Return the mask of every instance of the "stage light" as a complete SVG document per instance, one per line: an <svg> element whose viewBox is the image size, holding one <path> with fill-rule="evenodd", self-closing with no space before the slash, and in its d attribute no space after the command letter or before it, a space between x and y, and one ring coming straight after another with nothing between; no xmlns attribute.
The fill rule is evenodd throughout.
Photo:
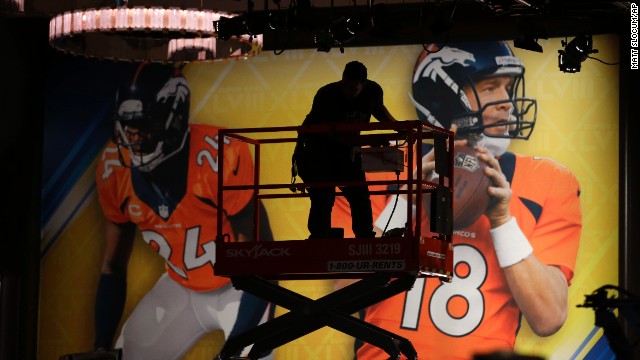
<svg viewBox="0 0 640 360"><path fill-rule="evenodd" d="M335 44L335 40L333 36L329 31L325 30L319 30L314 35L314 42L317 47L317 51L325 52L329 52Z"/></svg>
<svg viewBox="0 0 640 360"><path fill-rule="evenodd" d="M289 28L289 24L290 20L289 18L290 14L284 11L274 11L268 13L266 17L263 21L266 28L265 30L274 31L285 30Z"/></svg>
<svg viewBox="0 0 640 360"><path fill-rule="evenodd" d="M261 13L251 12L246 14L233 17L229 17L221 16L217 21L213 21L213 27L218 39L225 40L244 35L256 36L275 29L281 24L277 22L276 14L272 13Z"/></svg>
<svg viewBox="0 0 640 360"><path fill-rule="evenodd" d="M558 58L558 66L561 71L569 73L575 73L581 71L581 63L587 59L590 54L596 53L599 51L592 48L593 44L591 36L578 36L568 43L565 41L560 41L564 47L564 50L558 50L559 55Z"/></svg>
<svg viewBox="0 0 640 360"><path fill-rule="evenodd" d="M237 36L241 34L249 34L249 29L246 17L242 16L229 17L221 16L217 21L213 21L214 30L218 38L222 40L227 40L234 36Z"/></svg>
<svg viewBox="0 0 640 360"><path fill-rule="evenodd" d="M344 53L344 47L342 45L350 41L358 35L362 29L362 24L357 17L342 17L332 22L326 29L316 31L314 35L314 42L316 45L318 51L329 52L333 46L339 46L341 53Z"/></svg>
<svg viewBox="0 0 640 360"><path fill-rule="evenodd" d="M333 35L335 40L340 44L344 44L351 40L358 35L362 28L360 20L356 17L341 17L333 23L330 29Z"/></svg>

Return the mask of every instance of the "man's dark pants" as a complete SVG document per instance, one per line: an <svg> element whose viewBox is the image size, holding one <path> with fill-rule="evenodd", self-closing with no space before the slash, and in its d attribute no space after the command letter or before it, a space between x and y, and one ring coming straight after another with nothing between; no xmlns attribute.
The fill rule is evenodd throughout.
<svg viewBox="0 0 640 360"><path fill-rule="evenodd" d="M296 155L296 159L299 175L305 183L340 182L362 182L366 180L365 175L361 168L361 161L359 156L352 160L351 147L325 145L307 146ZM310 232L310 238L330 238L331 220L331 215L336 195L336 186L327 186L325 187L312 187L308 188L311 204L308 220L308 228ZM372 211L369 190L367 186L339 186L351 208L352 222L352 230L357 238L367 238L374 237Z"/></svg>

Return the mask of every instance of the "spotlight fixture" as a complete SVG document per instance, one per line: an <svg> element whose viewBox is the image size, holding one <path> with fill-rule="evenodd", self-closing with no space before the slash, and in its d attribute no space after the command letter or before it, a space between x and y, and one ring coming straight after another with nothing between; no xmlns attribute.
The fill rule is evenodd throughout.
<svg viewBox="0 0 640 360"><path fill-rule="evenodd" d="M596 53L599 51L592 48L593 44L591 36L578 36L568 43L565 40L560 42L564 46L564 50L558 50L559 55L558 58L558 65L560 70L567 73L575 73L580 71L582 62L588 58L590 54Z"/></svg>
<svg viewBox="0 0 640 360"><path fill-rule="evenodd" d="M533 51L541 53L543 53L543 49L541 45L538 43L538 39L534 38L530 36L525 36L518 38L514 39L514 47L526 50Z"/></svg>
<svg viewBox="0 0 640 360"><path fill-rule="evenodd" d="M231 17L222 16L217 20L213 22L213 27L218 39L224 40L245 35L257 36L271 30L275 30L280 25L277 21L276 14L272 13L262 13L250 12L242 15Z"/></svg>
<svg viewBox="0 0 640 360"><path fill-rule="evenodd" d="M326 30L318 30L314 35L314 42L317 47L317 51L322 52L329 52L336 43L334 38L330 31Z"/></svg>
<svg viewBox="0 0 640 360"><path fill-rule="evenodd" d="M213 25L215 33L217 34L217 38L224 40L228 40L233 36L240 34L244 34L249 32L248 25L245 17L241 16L231 17L221 16L217 21L213 21Z"/></svg>
<svg viewBox="0 0 640 360"><path fill-rule="evenodd" d="M233 57L245 57L257 54L262 46L262 36L249 38L241 36L224 41L216 39L212 23L222 17L233 17L233 14L208 10L153 7L126 7L127 1L116 0L116 7L68 11L53 17L49 24L49 42L55 48L63 52L93 58L134 61L170 62L176 60L175 51L190 51L198 54L186 58L196 61L206 60L208 61L221 60Z"/></svg>
<svg viewBox="0 0 640 360"><path fill-rule="evenodd" d="M354 38L361 30L362 26L360 20L356 17L341 17L333 23L330 29L337 43L342 44L346 43Z"/></svg>
<svg viewBox="0 0 640 360"><path fill-rule="evenodd" d="M280 11L276 11L274 12L269 12L266 17L265 24L266 22L266 30L270 31L274 31L283 30L288 28L288 14L284 12Z"/></svg>
<svg viewBox="0 0 640 360"><path fill-rule="evenodd" d="M341 53L344 53L344 47L342 45L350 41L358 35L362 29L362 24L357 17L340 17L329 25L328 28L318 31L314 35L314 42L318 48L317 49L318 51L329 52L333 46L339 46Z"/></svg>

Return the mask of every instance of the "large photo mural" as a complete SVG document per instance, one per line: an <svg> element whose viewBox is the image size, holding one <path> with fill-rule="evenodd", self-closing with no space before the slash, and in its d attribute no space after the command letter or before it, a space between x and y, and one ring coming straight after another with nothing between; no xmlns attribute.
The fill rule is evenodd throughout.
<svg viewBox="0 0 640 360"><path fill-rule="evenodd" d="M345 52L319 52L314 49L287 50L279 54L266 51L245 60L180 64L139 64L58 57L49 77L45 126L39 333L39 359L54 360L65 354L124 346L126 358L158 358L211 359L219 352L226 339L288 311L234 288L227 278L214 275L218 177L227 184L250 185L255 171L255 153L246 143L217 137L217 129L300 126L310 113L320 87L341 80L346 65L355 61L365 65L367 78L380 85L385 107L395 120L418 120L456 131L462 140L477 145L490 167L496 204L471 223L453 227L454 273L450 284L434 278L418 278L411 290L352 314L410 340L421 358L470 359L476 354L505 350L546 359L614 358L601 329L594 325L594 311L576 306L601 285L618 283L618 82L618 67L587 59L579 73L569 74L558 70L559 39L540 40L544 53L523 50L506 41L345 48ZM309 197L262 199L256 208L251 191L234 191L224 197L223 232L238 241L308 239ZM384 359L389 357L380 349L326 326L264 354L268 359ZM285 143L261 154L259 172L263 183L289 183L295 143ZM280 280L279 285L315 300L347 284L349 280ZM372 220L377 238L392 220L389 209L397 200L392 196L371 196ZM613 63L619 56L617 35L597 35L592 38L599 58ZM353 237L350 209L345 197L336 197L331 226L344 228L345 237ZM261 214L260 234L252 233L254 212ZM216 156L224 141L225 159ZM429 164L432 153L427 152L422 164ZM224 161L223 174L218 172L220 161ZM422 169L429 177L434 167ZM419 219L427 230L429 219Z"/></svg>

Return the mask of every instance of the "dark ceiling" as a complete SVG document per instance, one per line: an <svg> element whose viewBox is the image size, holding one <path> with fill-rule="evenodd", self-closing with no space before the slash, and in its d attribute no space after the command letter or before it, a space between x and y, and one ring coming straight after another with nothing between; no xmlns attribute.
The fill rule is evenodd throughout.
<svg viewBox="0 0 640 360"><path fill-rule="evenodd" d="M526 37L543 38L623 32L628 31L631 2L598 0L582 1L567 0L555 1L551 0L541 1L489 1L467 0L465 1L410 1L373 2L369 4L336 6L337 0L334 6L312 6L311 16L295 23L295 30L265 33L265 49L304 48L313 48L313 33L327 22L343 15L358 14L363 21L364 29L344 46L358 46L426 43L462 39L512 39ZM275 9L272 5L271 9L258 11L269 12ZM372 26L377 18L377 27Z"/></svg>
<svg viewBox="0 0 640 360"><path fill-rule="evenodd" d="M514 39L520 37L544 38L628 31L630 8L630 2L608 1L546 1L535 7L530 0L527 5L516 1L502 1L492 5L487 1L449 1L404 3L400 4L382 3L366 6L317 9L316 19L333 18L342 13L348 14L352 12L360 13L366 21L367 28L350 42L350 46L365 45L410 44L462 39ZM314 47L308 44L313 37L309 34L309 28L301 28L291 36L291 47ZM283 47L289 33L281 32L277 43L272 43L273 37L265 38L265 47ZM383 30L374 32L371 26L372 13L381 19Z"/></svg>
<svg viewBox="0 0 640 360"><path fill-rule="evenodd" d="M521 37L544 38L621 32L628 31L631 2L625 1L593 0L582 1L574 0L444 0L437 1L393 0L386 1L312 0L266 0L262 1L232 0L128 0L128 6L159 6L193 8L203 8L245 14L249 13L257 17L277 13L283 24L278 31L264 31L264 49L294 49L315 47L314 34L330 22L343 16L358 16L362 26L358 35L343 45L347 46L360 46L425 43L462 39L513 39ZM126 0L25 0L24 12L13 16L39 16L50 17L55 14L74 9L114 6L114 2ZM1 0L4 7L17 0Z"/></svg>

